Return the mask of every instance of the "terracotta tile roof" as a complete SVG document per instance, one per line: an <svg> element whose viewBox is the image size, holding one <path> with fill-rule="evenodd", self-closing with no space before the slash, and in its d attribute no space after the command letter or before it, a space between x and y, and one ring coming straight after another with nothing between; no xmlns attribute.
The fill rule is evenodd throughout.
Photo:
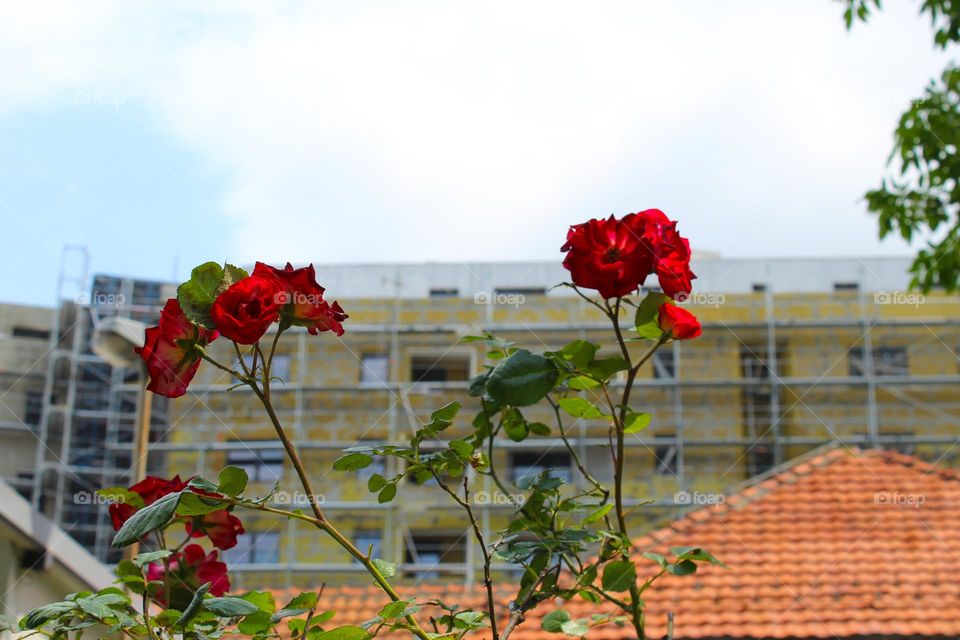
<svg viewBox="0 0 960 640"><path fill-rule="evenodd" d="M646 592L648 638L664 638L667 612L675 615L674 638L749 638L960 637L960 476L909 456L884 451L832 448L782 468L728 496L723 504L697 509L636 542L640 572L653 572L657 566L639 556L645 550L666 553L671 546L702 546L731 567L703 566L694 576L665 576ZM377 589L343 587L326 591L324 602L338 611L337 624L358 623L374 616L386 600ZM420 585L403 591L438 597L479 609L484 604L479 590L455 586ZM515 640L561 640L564 636L542 632L539 619L555 607L547 602L531 613L512 636ZM630 629L611 626L593 628L589 637L596 640L630 638ZM579 601L563 604L572 617L586 617L604 608ZM506 607L510 594L497 599Z"/></svg>

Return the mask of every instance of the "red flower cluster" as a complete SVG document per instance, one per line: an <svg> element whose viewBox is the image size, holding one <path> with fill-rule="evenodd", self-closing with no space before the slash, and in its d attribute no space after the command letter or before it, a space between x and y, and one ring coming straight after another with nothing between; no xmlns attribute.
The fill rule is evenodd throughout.
<svg viewBox="0 0 960 640"><path fill-rule="evenodd" d="M258 262L252 275L232 285L216 299L211 309L211 316L215 325L224 336L241 344L253 344L263 336L271 323L278 321L285 327L296 325L306 327L311 334L329 330L341 335L345 332L341 323L348 317L337 302L330 304L323 299L324 288L317 284L313 265L295 270L289 262L283 270Z"/></svg>
<svg viewBox="0 0 960 640"><path fill-rule="evenodd" d="M622 218L594 219L571 227L561 250L568 253L562 265L571 272L573 282L578 286L597 290L603 298L612 298L630 294L643 285L647 276L656 272L662 290L670 297L686 296L691 292L694 276L689 265L691 254L688 240L676 232L676 222L669 220L663 212L657 209L628 214Z"/></svg>
<svg viewBox="0 0 960 640"><path fill-rule="evenodd" d="M154 598L160 605L183 611L190 604L198 587L206 583L210 582L209 594L219 596L229 591L230 587L226 564L218 560L218 553L215 549L207 554L199 544L189 544L185 548L162 561L150 564L147 571L148 580L161 582L163 586Z"/></svg>
<svg viewBox="0 0 960 640"><path fill-rule="evenodd" d="M205 329L190 322L183 312L177 300L170 298L166 303L161 313L158 326L147 328L144 346L136 348L136 352L146 363L150 379L147 389L161 395L173 398L183 396L200 364L200 356L194 346L204 347L218 337L218 332Z"/></svg>
<svg viewBox="0 0 960 640"><path fill-rule="evenodd" d="M258 262L252 274L234 283L216 298L210 308L210 317L216 330L207 329L191 322L183 312L176 298L168 300L161 314L159 325L147 329L145 345L136 350L146 363L150 377L148 389L161 395L174 398L184 395L200 364L201 348L212 342L221 334L239 344L250 345L260 340L272 323L279 322L282 330L292 326L303 326L313 335L323 331L332 331L339 336L344 333L342 322L349 318L337 302L329 303L323 298L324 290L317 282L313 265L295 270L289 262L282 270Z"/></svg>
<svg viewBox="0 0 960 640"><path fill-rule="evenodd" d="M240 519L223 509L202 516L177 518L185 523L187 534L194 538L208 537L215 548L225 550L234 547L237 543L237 536L245 532ZM166 495L184 490L189 482L181 480L178 475L170 480L148 475L145 479L131 486L128 490L142 497L145 507ZM139 508L128 503L116 503L110 505L109 511L114 530L118 530Z"/></svg>

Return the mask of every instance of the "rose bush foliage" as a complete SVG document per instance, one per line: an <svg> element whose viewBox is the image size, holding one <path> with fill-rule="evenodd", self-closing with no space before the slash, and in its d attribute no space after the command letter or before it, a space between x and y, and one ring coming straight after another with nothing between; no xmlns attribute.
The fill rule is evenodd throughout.
<svg viewBox="0 0 960 640"><path fill-rule="evenodd" d="M371 465L376 457L398 459L396 475L372 474L367 487L383 504L427 481L435 482L464 513L482 554L487 605L482 611L461 610L458 604L400 597L391 582L393 566L355 546L321 509L304 465L272 406L272 359L281 334L298 326L313 336L326 331L341 337L348 316L336 301L328 303L313 266L277 268L258 261L251 275L233 265L200 264L163 309L158 325L149 329L140 353L150 376L148 390L171 398L185 394L202 360L250 388L263 405L307 496L311 496L310 512L276 506L268 496L248 496L246 472L229 466L215 480L148 477L130 487L105 489L118 548L137 543L154 548L118 565L118 583L126 588L79 594L29 613L17 627L59 638L91 624L149 640L218 638L236 634L259 639L284 635L315 640L366 640L385 630L406 632L422 640L457 640L481 628L494 640L506 640L528 611L542 604L575 599L616 604L620 611L575 621L560 608L544 618L543 629L579 637L602 625L627 626L639 639L644 636L643 592L664 574L687 575L701 563L721 564L706 551L693 547L677 548L670 558L648 553L642 557L653 566L649 575L638 573L622 488L626 437L643 430L654 417L631 407L630 393L639 370L664 343L698 337L703 329L694 315L679 305L692 291L691 246L663 211L651 209L617 218L595 219L570 227L562 249L573 289L611 321L618 355L599 356L601 345L581 339L538 355L489 333L463 338L486 346L488 362L467 389L481 407L466 430L454 426L462 405L456 401L437 410L405 443L350 448L333 464L335 470L351 471ZM385 595L381 615L360 626L336 626L319 593L302 593L280 610L267 591L230 595L228 568L220 553L236 546L244 528L238 513L248 510L296 520L330 537L363 566ZM498 440L516 441L558 435L589 489L571 492L550 470L517 480L511 488L492 460ZM567 437L570 421L589 420L607 423L614 469L612 487L598 481ZM476 523L471 482L487 476L505 496L520 493L510 525L489 541ZM494 561L513 563L520 569L520 579L509 578L517 592L508 609L497 609L491 567ZM215 360L206 348L219 337L232 342L234 356L226 363ZM546 403L556 419L553 426L531 420L529 407ZM427 603L450 612L426 626L416 614ZM661 288L638 295L653 275ZM141 598L139 609L132 604L130 593ZM621 324L632 315L632 329Z"/></svg>

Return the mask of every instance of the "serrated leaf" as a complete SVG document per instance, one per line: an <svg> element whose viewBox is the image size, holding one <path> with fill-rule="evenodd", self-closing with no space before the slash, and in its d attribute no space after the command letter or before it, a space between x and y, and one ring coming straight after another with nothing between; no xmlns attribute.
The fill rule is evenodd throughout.
<svg viewBox="0 0 960 640"><path fill-rule="evenodd" d="M592 512L583 519L583 524L590 524L601 520L606 514L610 512L613 507L612 502L601 506Z"/></svg>
<svg viewBox="0 0 960 640"><path fill-rule="evenodd" d="M74 610L76 605L72 602L66 601L61 601L42 606L32 610L25 615L20 621L19 626L23 629L37 629L50 621Z"/></svg>
<svg viewBox="0 0 960 640"><path fill-rule="evenodd" d="M228 496L235 497L241 494L246 488L248 481L248 473L243 469L236 466L226 466L220 473L218 477L218 491Z"/></svg>
<svg viewBox="0 0 960 640"><path fill-rule="evenodd" d="M138 576L141 576L140 570L145 566L168 557L174 553L170 550L163 549L139 554L132 559L133 564L135 565Z"/></svg>
<svg viewBox="0 0 960 640"><path fill-rule="evenodd" d="M635 318L635 328L640 338L658 339L664 334L658 323L659 308L664 303L670 301L669 296L659 292L650 292L637 307Z"/></svg>
<svg viewBox="0 0 960 640"><path fill-rule="evenodd" d="M383 576L388 578L393 577L396 573L396 564L377 558L373 558L371 562Z"/></svg>
<svg viewBox="0 0 960 640"><path fill-rule="evenodd" d="M561 631L566 634L571 636L580 637L584 636L589 632L589 628L582 620L569 620L561 624Z"/></svg>
<svg viewBox="0 0 960 640"><path fill-rule="evenodd" d="M626 417L624 428L624 433L626 434L637 433L645 429L650 424L652 417L650 413L636 413L630 412Z"/></svg>
<svg viewBox="0 0 960 640"><path fill-rule="evenodd" d="M137 541L144 535L166 525L173 518L181 496L181 492L175 492L162 497L155 502L135 512L122 526L114 538L112 546L116 548L124 547Z"/></svg>
<svg viewBox="0 0 960 640"><path fill-rule="evenodd" d="M559 399L557 403L563 411L576 418L591 419L605 418L605 414L597 407L586 399L577 397Z"/></svg>
<svg viewBox="0 0 960 640"><path fill-rule="evenodd" d="M386 485L378 494L378 503L383 504L390 502L396 497L397 492L397 488L396 484L391 484Z"/></svg>
<svg viewBox="0 0 960 640"><path fill-rule="evenodd" d="M185 608L181 617L178 621L181 628L199 612L202 604L204 596L210 588L213 583L207 582L200 586L194 594L189 605Z"/></svg>
<svg viewBox="0 0 960 640"><path fill-rule="evenodd" d="M387 483L386 479L382 475L374 473L368 480L367 486L369 492L374 493L380 491Z"/></svg>
<svg viewBox="0 0 960 640"><path fill-rule="evenodd" d="M203 601L204 608L218 616L225 617L236 617L248 615L258 612L261 609L255 604L238 597L214 597Z"/></svg>
<svg viewBox="0 0 960 640"><path fill-rule="evenodd" d="M636 569L632 561L625 559L609 563L605 566L603 571L601 584L603 589L607 591L620 592L627 591L630 587L636 583Z"/></svg>
<svg viewBox="0 0 960 640"><path fill-rule="evenodd" d="M364 468L372 464L373 460L372 456L361 453L350 453L339 458L335 461L333 466L334 470L343 471L350 471Z"/></svg>
<svg viewBox="0 0 960 640"><path fill-rule="evenodd" d="M379 613L380 617L387 619L392 619L402 617L403 613L411 602L401 600L397 601L391 602L384 606Z"/></svg>
<svg viewBox="0 0 960 640"><path fill-rule="evenodd" d="M549 359L522 349L517 351L501 362L491 371L486 384L487 393L495 400L503 404L519 407L535 404L552 390L559 376L559 372L556 367Z"/></svg>
<svg viewBox="0 0 960 640"><path fill-rule="evenodd" d="M541 621L541 628L548 632L557 633L561 632L562 628L562 624L570 620L569 614L564 609L557 609L550 612L543 617Z"/></svg>
<svg viewBox="0 0 960 640"><path fill-rule="evenodd" d="M365 640L371 637L369 633L360 627L351 625L344 625L346 626L337 627L328 631L325 631L317 636L317 640Z"/></svg>

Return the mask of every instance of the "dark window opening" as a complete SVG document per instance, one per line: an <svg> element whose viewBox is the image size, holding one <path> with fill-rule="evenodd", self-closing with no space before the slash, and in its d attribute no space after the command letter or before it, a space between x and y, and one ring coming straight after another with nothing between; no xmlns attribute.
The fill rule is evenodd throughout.
<svg viewBox="0 0 960 640"><path fill-rule="evenodd" d="M834 292L855 292L859 290L859 283L855 282L835 282L834 285Z"/></svg>
<svg viewBox="0 0 960 640"><path fill-rule="evenodd" d="M283 476L284 454L280 449L257 449L254 447L228 450L226 454L226 464L243 468L251 482L275 482Z"/></svg>
<svg viewBox="0 0 960 640"><path fill-rule="evenodd" d="M764 293L767 289L767 285L764 283L752 283L752 291L755 293Z"/></svg>
<svg viewBox="0 0 960 640"><path fill-rule="evenodd" d="M655 445L654 451L655 465L655 475L676 475L678 470L678 450L676 445L672 444Z"/></svg>
<svg viewBox="0 0 960 640"><path fill-rule="evenodd" d="M43 405L43 392L27 391L25 395L25 401L24 420L25 424L36 427L40 424L42 415Z"/></svg>
<svg viewBox="0 0 960 640"><path fill-rule="evenodd" d="M33 339L38 339L49 340L51 333L49 330L18 326L13 326L12 333L13 337L19 337Z"/></svg>
<svg viewBox="0 0 960 640"><path fill-rule="evenodd" d="M755 443L748 453L747 458L747 472L749 477L761 474L767 472L775 466L775 456L774 447L768 443Z"/></svg>
<svg viewBox="0 0 960 640"><path fill-rule="evenodd" d="M409 537L405 555L405 562L409 564L418 565L414 571L408 572L409 576L415 576L419 579L437 578L441 572L437 570L446 564L464 563L466 554L464 534L428 534L412 533Z"/></svg>
<svg viewBox="0 0 960 640"><path fill-rule="evenodd" d="M675 358L674 350L668 348L664 350L659 350L655 352L652 359L654 374L654 378L661 379L671 379L676 377Z"/></svg>
<svg viewBox="0 0 960 640"><path fill-rule="evenodd" d="M871 351L873 369L874 375L885 376L905 376L909 374L909 364L907 347L874 347ZM853 377L861 377L866 375L868 367L865 357L866 352L863 347L853 347L849 353L849 375Z"/></svg>
<svg viewBox="0 0 960 640"><path fill-rule="evenodd" d="M237 537L237 545L223 552L225 561L230 564L274 564L279 562L280 554L280 531L249 531Z"/></svg>
<svg viewBox="0 0 960 640"><path fill-rule="evenodd" d="M546 294L546 287L499 287L494 290L495 295L500 296L516 295L527 296L541 296Z"/></svg>
<svg viewBox="0 0 960 640"><path fill-rule="evenodd" d="M454 298L459 297L459 288L431 288L429 291L429 297L434 298Z"/></svg>
<svg viewBox="0 0 960 640"><path fill-rule="evenodd" d="M411 380L418 382L463 382L470 379L470 359L468 355L448 355L438 356L414 356L411 360Z"/></svg>
<svg viewBox="0 0 960 640"><path fill-rule="evenodd" d="M512 481L516 484L524 477L532 478L548 470L551 477L560 478L566 483L571 482L571 461L569 453L558 451L545 452L527 451L511 452Z"/></svg>

